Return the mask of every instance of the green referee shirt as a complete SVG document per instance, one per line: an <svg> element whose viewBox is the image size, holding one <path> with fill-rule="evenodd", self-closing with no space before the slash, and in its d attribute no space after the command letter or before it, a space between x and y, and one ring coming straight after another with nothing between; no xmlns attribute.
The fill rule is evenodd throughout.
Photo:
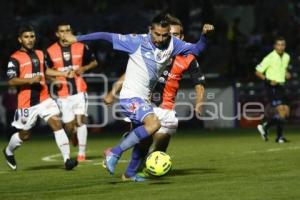
<svg viewBox="0 0 300 200"><path fill-rule="evenodd" d="M256 68L257 71L265 74L266 78L266 79L275 81L279 83L284 83L285 81L285 76L290 59L290 57L287 53L283 53L283 54L281 57L274 49L272 52L268 54Z"/></svg>

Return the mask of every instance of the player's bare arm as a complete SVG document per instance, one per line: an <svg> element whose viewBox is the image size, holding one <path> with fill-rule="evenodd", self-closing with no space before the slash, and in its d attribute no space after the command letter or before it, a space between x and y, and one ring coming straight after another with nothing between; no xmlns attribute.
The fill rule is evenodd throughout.
<svg viewBox="0 0 300 200"><path fill-rule="evenodd" d="M267 80L265 75L262 73L258 71L256 71L255 74L258 78L264 81L270 82L268 83L273 86L274 86L278 84L276 81L272 80Z"/></svg>
<svg viewBox="0 0 300 200"><path fill-rule="evenodd" d="M79 75L83 74L88 71L95 68L98 64L96 60L91 61L89 64L88 64L84 66L81 67L74 72L77 72L75 73Z"/></svg>
<svg viewBox="0 0 300 200"><path fill-rule="evenodd" d="M196 97L195 108L195 112L199 114L203 114L203 107L204 97L205 89L203 85L201 84L199 84L195 86Z"/></svg>
<svg viewBox="0 0 300 200"><path fill-rule="evenodd" d="M8 81L8 85L13 86L24 86L29 85L40 84L40 83L42 79L42 77L40 76L35 76L31 78L16 78L18 77L13 78Z"/></svg>
<svg viewBox="0 0 300 200"><path fill-rule="evenodd" d="M75 76L75 72L73 70L69 71L63 71L63 72L51 69L52 68L47 68L46 73L47 76L52 76L57 77L62 76L60 77L73 78Z"/></svg>
<svg viewBox="0 0 300 200"><path fill-rule="evenodd" d="M104 98L104 103L109 106L112 105L112 104L117 96L117 95L120 91L125 78L125 74L123 74L117 81L113 86L111 90Z"/></svg>

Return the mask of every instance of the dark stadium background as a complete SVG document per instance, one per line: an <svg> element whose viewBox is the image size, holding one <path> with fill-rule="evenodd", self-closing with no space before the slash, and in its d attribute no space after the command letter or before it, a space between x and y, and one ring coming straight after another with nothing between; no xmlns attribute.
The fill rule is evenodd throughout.
<svg viewBox="0 0 300 200"><path fill-rule="evenodd" d="M287 51L291 56L291 71L293 75L293 79L287 83L287 93L289 97L292 113L288 124L297 124L300 119L299 83L300 35L300 2L296 0L215 0L187 0L183 1L175 0L164 1L146 0L142 1L134 0L82 0L64 1L56 0L48 1L26 0L6 1L0 0L0 7L1 16L0 21L0 39L1 49L0 58L1 96L6 92L5 72L9 55L18 48L16 37L16 30L22 24L31 23L36 27L38 34L37 48L44 49L55 40L54 33L55 24L62 20L70 22L76 34L84 34L97 31L104 31L126 33L146 33L150 21L153 16L161 11L170 12L182 20L185 30L185 41L195 42L200 34L202 25L207 22L214 24L216 28L215 32L209 36L209 44L205 53L198 58L207 78L207 88L214 88L233 87L235 96L234 101L243 103L253 101L266 102L263 90L263 83L254 76L255 67L266 54L272 50L273 39L279 35L285 37L287 41ZM93 73L105 73L112 82L124 72L127 60L127 55L119 52L112 51L109 44L101 42L89 43L101 65ZM182 123L181 127L202 127L203 123L195 118L188 122ZM235 126L252 126L256 123L235 121ZM183 82L182 88L192 88L187 75L187 80ZM99 84L91 84L90 90L100 92ZM2 130L7 127L7 123L2 124Z"/></svg>

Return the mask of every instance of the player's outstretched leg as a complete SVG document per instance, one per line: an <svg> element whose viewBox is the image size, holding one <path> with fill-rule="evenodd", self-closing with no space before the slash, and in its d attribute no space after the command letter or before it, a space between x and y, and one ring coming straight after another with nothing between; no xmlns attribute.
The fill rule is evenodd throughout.
<svg viewBox="0 0 300 200"><path fill-rule="evenodd" d="M158 118L153 113L149 113L144 119L144 125L138 127L132 130L125 139L121 141L121 143L117 146L111 149L107 149L104 153L104 157L105 157L104 163L106 167L110 174L114 174L115 168L116 165L119 159L123 152L127 150L137 144L144 139L148 137L157 131L160 127L160 123Z"/></svg>
<svg viewBox="0 0 300 200"><path fill-rule="evenodd" d="M257 125L257 129L259 132L263 140L264 141L268 141L268 131L266 127L266 124L269 122L264 122L266 123L260 124Z"/></svg>
<svg viewBox="0 0 300 200"><path fill-rule="evenodd" d="M148 153L149 147L151 146L153 139L152 141L152 137L149 137L145 139L138 144L134 146L133 151L132 149L131 159L125 173L122 175L122 179L123 181L127 181L142 182L146 180L145 178L146 178L145 174L137 173L139 169L142 165L143 168L143 164L144 160Z"/></svg>

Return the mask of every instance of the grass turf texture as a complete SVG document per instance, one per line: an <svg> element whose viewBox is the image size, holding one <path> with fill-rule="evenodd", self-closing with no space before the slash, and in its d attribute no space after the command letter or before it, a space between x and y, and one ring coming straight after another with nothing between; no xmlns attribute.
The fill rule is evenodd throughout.
<svg viewBox="0 0 300 200"><path fill-rule="evenodd" d="M53 138L48 137L45 139L37 138L34 134L32 139L15 152L18 165L18 171L12 171L5 165L3 156L0 157L0 200L19 199L85 199L97 199L114 200L118 199L143 200L175 199L234 200L286 200L300 199L300 161L299 157L300 147L300 133L295 129L286 130L286 136L292 142L285 144L276 144L274 135L270 135L270 142L264 143L255 129L236 129L232 130L219 130L209 131L205 130L193 131L181 131L172 139L168 153L172 156L173 168L169 174L163 177L142 183L123 183L120 177L126 166L129 155L129 151L124 154L121 161L118 165L114 176L110 176L99 164L102 159L102 150L107 147L118 143L119 137L108 137L106 133L96 137L90 137L88 143L88 158L90 162L83 163L73 171L64 171L61 156L53 157L51 161L41 161L43 157L59 153ZM72 148L75 157L77 149ZM0 144L4 148L3 140Z"/></svg>

